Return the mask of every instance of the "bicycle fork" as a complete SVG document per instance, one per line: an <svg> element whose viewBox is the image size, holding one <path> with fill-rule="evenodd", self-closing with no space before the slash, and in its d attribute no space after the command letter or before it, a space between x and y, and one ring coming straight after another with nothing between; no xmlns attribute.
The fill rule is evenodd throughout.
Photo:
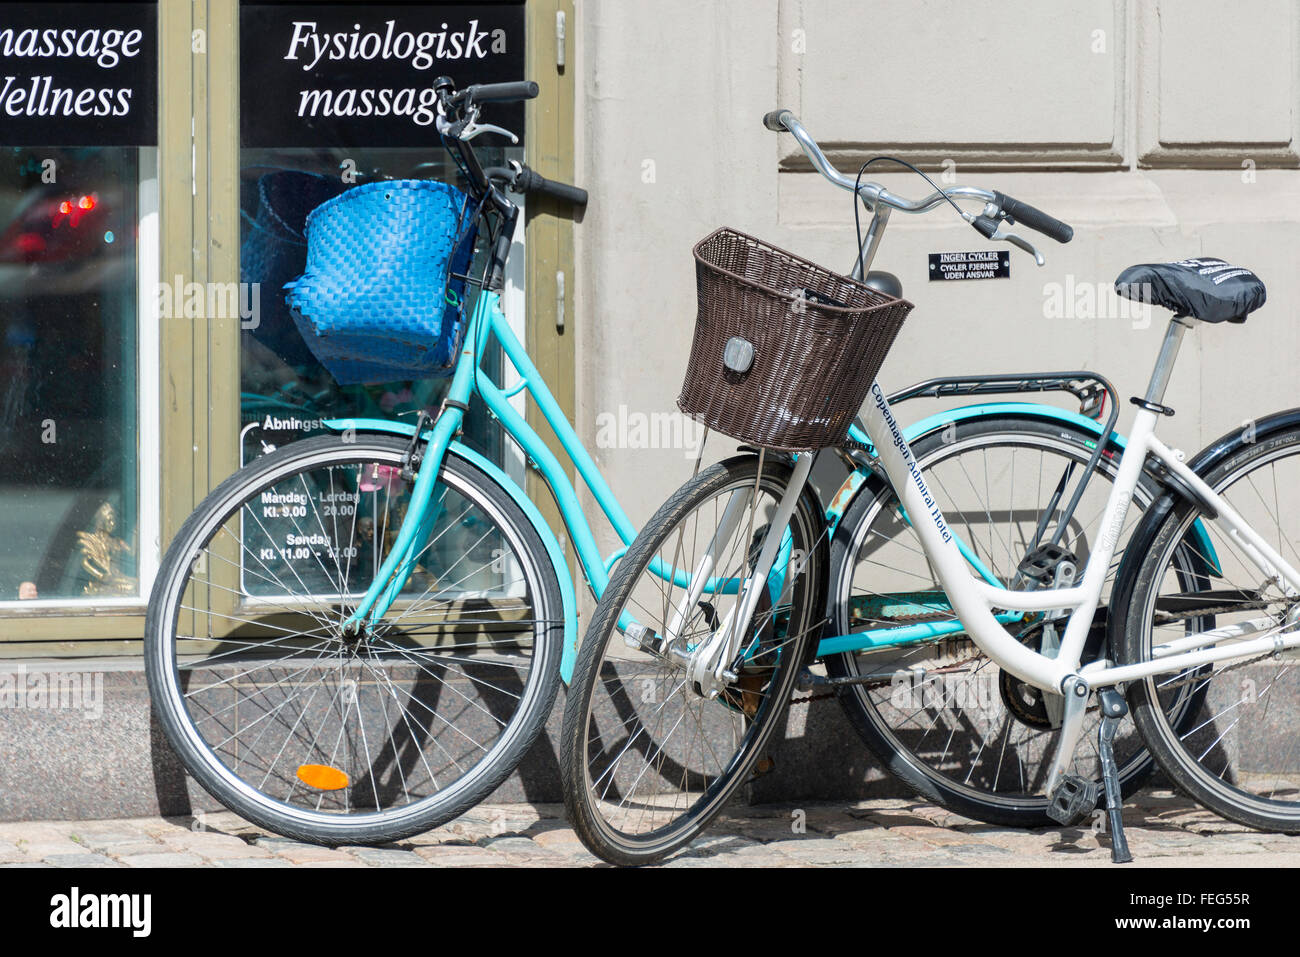
<svg viewBox="0 0 1300 957"><path fill-rule="evenodd" d="M420 469L413 487L405 519L400 527L393 547L378 571L366 593L342 627L346 633L366 635L372 623L381 619L397 598L414 568L419 554L427 541L438 515L438 509L433 501L441 461L461 423L464 414L457 408L447 408L439 416L433 426L424 449ZM418 432L413 441L417 443L425 440Z"/></svg>
<svg viewBox="0 0 1300 957"><path fill-rule="evenodd" d="M373 623L381 619L398 597L415 566L417 558L427 541L439 512L433 500L443 458L462 424L465 407L471 391L474 362L472 335L480 316L477 308L443 409L429 430L405 517L399 529L396 540L362 599L343 625L345 633L366 635ZM413 448L425 439L418 431L413 438Z"/></svg>
<svg viewBox="0 0 1300 957"><path fill-rule="evenodd" d="M738 676L732 668L741 654L741 646L764 589L769 587L769 579L799 499L808 479L815 453L809 452L798 455L790 482L783 492L775 513L770 522L755 566L743 582L738 600L729 613L704 641L688 653L687 671L690 682L697 694L710 699L717 698ZM668 636L669 647L681 647L676 632L693 617L696 606L716 566L719 554L734 535L745 508L745 493L736 491L726 506L723 517L709 547L694 571L687 595L675 610Z"/></svg>

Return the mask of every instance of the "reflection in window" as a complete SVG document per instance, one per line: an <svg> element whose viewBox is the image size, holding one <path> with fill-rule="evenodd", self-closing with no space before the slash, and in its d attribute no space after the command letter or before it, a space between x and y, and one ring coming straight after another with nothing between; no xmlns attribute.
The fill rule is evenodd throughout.
<svg viewBox="0 0 1300 957"><path fill-rule="evenodd" d="M137 455L137 235L141 150L134 148L5 148L0 148L0 503L0 600L138 596L140 504Z"/></svg>

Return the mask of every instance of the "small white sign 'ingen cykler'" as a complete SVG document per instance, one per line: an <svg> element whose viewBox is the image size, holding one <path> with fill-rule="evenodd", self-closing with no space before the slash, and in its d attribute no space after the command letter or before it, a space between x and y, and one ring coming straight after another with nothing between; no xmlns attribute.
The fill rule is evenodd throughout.
<svg viewBox="0 0 1300 957"><path fill-rule="evenodd" d="M990 250L988 251L937 253L929 253L929 277L931 281L972 280L979 279L1010 278L1010 250Z"/></svg>

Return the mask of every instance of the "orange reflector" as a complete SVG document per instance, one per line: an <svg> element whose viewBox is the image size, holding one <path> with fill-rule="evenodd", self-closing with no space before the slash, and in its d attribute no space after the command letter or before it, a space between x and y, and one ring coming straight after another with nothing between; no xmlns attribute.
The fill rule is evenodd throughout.
<svg viewBox="0 0 1300 957"><path fill-rule="evenodd" d="M297 777L306 784L319 790L330 791L340 790L348 786L349 782L347 774L341 770L328 766L308 764L299 766L297 773Z"/></svg>

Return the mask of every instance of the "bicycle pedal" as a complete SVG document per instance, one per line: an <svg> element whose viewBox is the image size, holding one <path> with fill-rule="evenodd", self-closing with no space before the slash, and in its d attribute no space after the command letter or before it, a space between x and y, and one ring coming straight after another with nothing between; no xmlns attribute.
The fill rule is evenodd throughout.
<svg viewBox="0 0 1300 957"><path fill-rule="evenodd" d="M1062 546L1050 542L1041 544L1025 556L1017 567L1017 576L1034 582L1041 587L1050 587L1054 580L1057 566L1067 561L1078 567L1078 559L1072 551Z"/></svg>
<svg viewBox="0 0 1300 957"><path fill-rule="evenodd" d="M1080 822L1096 809L1099 799L1099 788L1095 782L1088 781L1077 775L1068 774L1063 776L1051 794L1047 812L1051 819L1064 826L1072 826Z"/></svg>

